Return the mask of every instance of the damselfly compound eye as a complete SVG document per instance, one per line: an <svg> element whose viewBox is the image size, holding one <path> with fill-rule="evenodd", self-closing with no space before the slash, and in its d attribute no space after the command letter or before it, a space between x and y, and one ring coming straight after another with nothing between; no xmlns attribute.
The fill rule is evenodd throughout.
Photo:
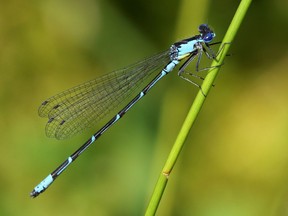
<svg viewBox="0 0 288 216"><path fill-rule="evenodd" d="M216 35L213 33L207 33L203 38L203 40L207 43L211 42Z"/></svg>

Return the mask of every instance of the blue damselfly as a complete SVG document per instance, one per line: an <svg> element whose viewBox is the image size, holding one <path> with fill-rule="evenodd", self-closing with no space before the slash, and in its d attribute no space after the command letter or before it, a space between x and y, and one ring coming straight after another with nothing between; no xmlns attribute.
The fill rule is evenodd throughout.
<svg viewBox="0 0 288 216"><path fill-rule="evenodd" d="M46 126L46 133L48 137L54 137L58 139L63 139L71 136L93 125L105 116L125 99L132 94L135 89L150 75L156 71L162 69L149 84L109 121L55 170L44 179L41 183L36 186L30 194L31 197L37 197L40 193L44 192L61 173L82 153L109 128L121 118L137 102L162 78L169 73L184 59L186 60L179 69L178 74L180 77L200 88L202 87L183 75L188 75L200 78L199 76L185 71L190 62L197 57L196 67L196 71L199 71L200 60L203 53L210 59L215 59L216 56L211 48L211 42L216 35L207 24L203 24L198 27L199 34L187 39L174 43L169 49L121 70L115 71L106 75L67 90L52 97L44 101L39 108L39 115L42 117L48 117L48 122Z"/></svg>

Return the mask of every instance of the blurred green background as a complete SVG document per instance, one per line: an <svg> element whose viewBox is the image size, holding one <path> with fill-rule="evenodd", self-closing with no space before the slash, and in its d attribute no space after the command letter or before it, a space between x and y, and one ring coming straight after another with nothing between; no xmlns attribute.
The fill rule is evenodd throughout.
<svg viewBox="0 0 288 216"><path fill-rule="evenodd" d="M221 41L238 6L239 1L149 0L87 0L81 1L69 0L11 1L0 1L0 122L1 144L0 171L0 215L143 215L161 169L198 89L179 78L176 71L165 78L117 124L108 131L43 194L36 199L29 198L30 191L100 127L107 119L100 122L98 126L68 140L61 141L47 138L44 131L46 120L37 117L37 109L43 100L66 89L137 61L167 48L176 41L197 34L197 26L202 23L210 23L217 35L216 41ZM288 4L286 0L264 1L253 2L229 52L233 55L227 58L194 126L171 176L157 214L162 215L228 216L288 215L288 95L288 51L288 13Z"/></svg>

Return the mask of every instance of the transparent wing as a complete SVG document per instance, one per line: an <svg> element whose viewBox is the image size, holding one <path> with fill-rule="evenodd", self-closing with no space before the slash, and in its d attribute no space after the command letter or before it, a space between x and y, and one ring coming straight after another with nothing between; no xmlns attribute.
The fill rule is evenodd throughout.
<svg viewBox="0 0 288 216"><path fill-rule="evenodd" d="M123 69L115 71L103 76L76 86L54 96L44 101L39 108L39 116L44 117L48 117L48 122L46 125L46 135L49 137L53 137L59 139L65 139L94 125L111 111L121 104L126 98L130 96L135 89L150 75L157 70L161 70L170 60L169 53L169 49L167 51L160 53Z"/></svg>

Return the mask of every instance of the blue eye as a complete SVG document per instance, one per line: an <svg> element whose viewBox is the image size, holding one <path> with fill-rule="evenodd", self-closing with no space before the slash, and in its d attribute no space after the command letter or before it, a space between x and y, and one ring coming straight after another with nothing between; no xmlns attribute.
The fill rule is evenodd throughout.
<svg viewBox="0 0 288 216"><path fill-rule="evenodd" d="M212 40L215 36L215 34L213 33L207 33L203 38L203 40L207 43L211 41L212 41Z"/></svg>

